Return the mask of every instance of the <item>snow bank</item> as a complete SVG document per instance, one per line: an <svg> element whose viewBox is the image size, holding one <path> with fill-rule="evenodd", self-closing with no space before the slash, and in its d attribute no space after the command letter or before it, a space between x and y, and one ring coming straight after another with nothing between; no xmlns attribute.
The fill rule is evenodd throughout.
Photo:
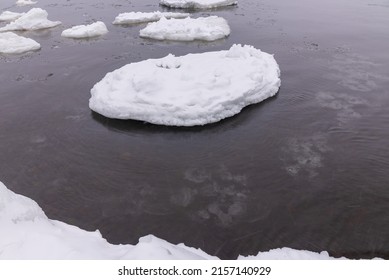
<svg viewBox="0 0 389 280"><path fill-rule="evenodd" d="M17 0L16 5L21 6L32 5L37 3L37 1L27 0Z"/></svg>
<svg viewBox="0 0 389 280"><path fill-rule="evenodd" d="M7 32L3 33L0 33L0 53L11 54L19 54L25 52L32 51L40 49L40 44L35 41L31 39L20 36L17 35L11 32Z"/></svg>
<svg viewBox="0 0 389 280"><path fill-rule="evenodd" d="M0 32L6 31L27 30L36 30L54 27L62 23L59 21L51 21L47 19L48 14L45 10L38 8L33 8L25 14L20 17L14 21L1 28L0 27Z"/></svg>
<svg viewBox="0 0 389 280"><path fill-rule="evenodd" d="M89 105L92 110L110 118L140 120L156 124L180 126L193 126L216 122L239 113L242 108L250 104L257 103L276 94L280 85L280 70L273 56L250 46L233 45L228 51L211 52L199 54L190 54L180 57L176 57L172 55L159 59L151 59L127 65L108 74L92 88Z"/></svg>
<svg viewBox="0 0 389 280"><path fill-rule="evenodd" d="M161 12L157 11L155 12L147 12L149 13L141 12L134 12L122 13L117 16L114 21L113 24L134 24L147 22L156 21L160 20L162 17L169 18L184 18L189 16L191 14L185 13Z"/></svg>
<svg viewBox="0 0 389 280"><path fill-rule="evenodd" d="M170 40L189 41L198 40L213 41L227 37L230 33L230 28L226 20L223 18L215 16L211 16L209 17L192 18L176 19L167 19L163 17L158 21L147 25L144 29L140 30L140 36L160 40Z"/></svg>
<svg viewBox="0 0 389 280"><path fill-rule="evenodd" d="M81 25L75 26L69 29L67 29L62 32L61 36L71 38L87 38L100 36L105 34L109 32L106 26L103 22L99 21L88 25Z"/></svg>
<svg viewBox="0 0 389 280"><path fill-rule="evenodd" d="M0 21L13 21L25 14L26 13L19 13L8 11L4 11L4 12L0 14Z"/></svg>
<svg viewBox="0 0 389 280"><path fill-rule="evenodd" d="M225 6L236 5L238 1L234 0L160 0L160 4L166 6L174 8L179 8L200 9L204 9L221 7Z"/></svg>

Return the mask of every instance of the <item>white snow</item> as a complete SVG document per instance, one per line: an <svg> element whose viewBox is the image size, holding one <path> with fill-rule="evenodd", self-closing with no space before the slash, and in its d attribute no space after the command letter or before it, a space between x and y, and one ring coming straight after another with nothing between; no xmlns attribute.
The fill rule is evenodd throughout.
<svg viewBox="0 0 389 280"><path fill-rule="evenodd" d="M15 20L25 14L26 13L20 13L8 11L4 11L4 12L0 14L0 21L11 21Z"/></svg>
<svg viewBox="0 0 389 280"><path fill-rule="evenodd" d="M100 36L105 34L109 32L106 26L103 22L99 21L96 22L88 25L81 25L75 26L69 29L64 30L61 35L61 36L71 38L87 38Z"/></svg>
<svg viewBox="0 0 389 280"><path fill-rule="evenodd" d="M151 235L140 238L138 245L113 245L107 242L101 235L99 231L89 232L68 224L58 221L48 219L37 203L26 197L16 194L7 188L4 184L0 182L0 259L139 259L144 260L149 259L160 260L177 259L194 260L199 259L218 260L218 258L207 254L200 249L191 248L181 244L175 245ZM251 256L247 257L239 256L239 260L250 259L265 259L270 260L277 259L313 259L317 260L332 259L327 252L318 253L302 250L296 250L287 248L271 250L267 252L259 252L257 256Z"/></svg>
<svg viewBox="0 0 389 280"><path fill-rule="evenodd" d="M32 5L37 3L37 1L27 0L17 0L16 5L21 6Z"/></svg>
<svg viewBox="0 0 389 280"><path fill-rule="evenodd" d="M36 30L49 28L54 27L62 23L59 21L51 21L47 19L48 15L47 11L39 8L33 8L25 14L20 17L14 21L1 28L0 27L0 32L6 31L27 30Z"/></svg>
<svg viewBox="0 0 389 280"><path fill-rule="evenodd" d="M230 33L230 28L226 20L223 18L215 16L208 17L175 19L167 19L163 17L159 21L148 24L144 29L140 30L140 36L160 40L167 40L190 41L196 40L213 41L227 37Z"/></svg>
<svg viewBox="0 0 389 280"><path fill-rule="evenodd" d="M169 18L184 18L189 16L190 14L186 13L182 13L166 12L154 11L156 12L134 12L122 13L117 16L114 21L113 24L134 24L147 22L156 21L160 20L162 17Z"/></svg>
<svg viewBox="0 0 389 280"><path fill-rule="evenodd" d="M250 46L233 45L228 51L221 51L198 54L190 54L180 57L176 57L172 55L159 59L151 59L126 65L108 74L92 88L89 106L93 111L110 118L140 120L156 124L180 126L193 126L216 122L239 113L243 107L254 103L258 103L276 94L280 86L280 70L273 56Z"/></svg>
<svg viewBox="0 0 389 280"><path fill-rule="evenodd" d="M205 9L221 7L225 6L236 5L238 1L234 0L160 0L160 4L166 6L174 8L179 8L200 9Z"/></svg>
<svg viewBox="0 0 389 280"><path fill-rule="evenodd" d="M11 32L3 32L5 33L0 33L0 53L11 54L19 54L25 52L36 50L40 49L40 44L35 41L31 39L20 36L17 35Z"/></svg>

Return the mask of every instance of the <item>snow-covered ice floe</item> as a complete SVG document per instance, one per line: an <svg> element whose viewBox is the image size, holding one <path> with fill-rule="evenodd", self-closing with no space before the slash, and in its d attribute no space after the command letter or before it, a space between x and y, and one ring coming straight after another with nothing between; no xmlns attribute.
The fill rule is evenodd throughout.
<svg viewBox="0 0 389 280"><path fill-rule="evenodd" d="M165 12L155 11L157 12L134 12L122 13L117 16L114 21L113 24L135 24L147 22L157 21L161 19L162 17L169 18L184 18L189 16L191 14L187 13L183 13Z"/></svg>
<svg viewBox="0 0 389 280"><path fill-rule="evenodd" d="M27 0L17 0L16 5L21 6L32 5L37 3L37 1Z"/></svg>
<svg viewBox="0 0 389 280"><path fill-rule="evenodd" d="M168 40L189 41L198 40L213 41L227 37L230 33L230 28L227 21L223 18L215 16L211 16L209 17L174 19L167 19L163 17L159 21L148 24L144 29L140 30L140 36L142 37L160 40Z"/></svg>
<svg viewBox="0 0 389 280"><path fill-rule="evenodd" d="M93 111L110 118L139 120L161 125L184 126L204 125L210 123L216 122L239 113L243 107L254 103L258 103L276 94L280 86L280 69L273 56L250 46L233 45L229 50L196 54L190 54L180 57L172 55L159 59L151 59L126 65L108 74L92 88L89 106Z"/></svg>
<svg viewBox="0 0 389 280"><path fill-rule="evenodd" d="M27 38L20 36L17 35L11 32L3 32L5 33L0 33L0 53L9 54L18 54L30 51L32 51L40 49L40 44L35 41L32 39Z"/></svg>
<svg viewBox="0 0 389 280"><path fill-rule="evenodd" d="M96 22L88 25L81 25L75 26L69 29L64 30L61 35L61 36L71 38L89 38L94 37L101 36L109 32L106 26L103 22L99 21Z"/></svg>
<svg viewBox="0 0 389 280"><path fill-rule="evenodd" d="M188 247L183 244L174 245L166 241L150 235L140 238L137 245L112 245L103 238L99 231L89 232L62 222L49 219L36 202L24 196L16 194L7 188L4 184L0 182L0 259L139 259L143 260L152 259L160 260L167 259L182 259L189 260L194 259L217 260L218 258L207 254L200 249ZM327 252L317 253L286 248L282 248L259 253L255 256L244 257L240 256L239 259L332 259Z"/></svg>
<svg viewBox="0 0 389 280"><path fill-rule="evenodd" d="M0 14L0 21L13 21L17 19L26 13L20 13L8 11L4 11L4 12Z"/></svg>
<svg viewBox="0 0 389 280"><path fill-rule="evenodd" d="M60 25L62 23L59 21L51 21L47 19L48 15L47 11L39 8L33 8L25 14L20 17L14 21L1 28L0 27L0 32L6 31L27 30L36 30L50 28Z"/></svg>
<svg viewBox="0 0 389 280"><path fill-rule="evenodd" d="M160 0L160 4L166 6L173 8L178 8L199 9L205 9L221 7L226 6L236 5L238 1L234 0Z"/></svg>

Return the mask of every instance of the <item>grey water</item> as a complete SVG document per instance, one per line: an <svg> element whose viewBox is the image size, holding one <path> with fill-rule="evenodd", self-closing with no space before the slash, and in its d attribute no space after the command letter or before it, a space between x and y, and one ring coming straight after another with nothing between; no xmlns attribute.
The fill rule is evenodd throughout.
<svg viewBox="0 0 389 280"><path fill-rule="evenodd" d="M42 46L42 50L21 55L0 55L0 179L9 189L36 200L50 218L63 221L87 230L99 230L110 243L136 243L140 237L151 233L172 243L184 243L225 259L281 247L288 247L319 252L325 250L333 256L356 258L389 257L389 0L332 0L322 1L300 0L239 0L238 6L204 11L191 11L195 17L217 15L228 19L232 33L227 39L209 43L199 41L187 43L147 40L139 38L139 30L145 25L115 26L110 23L120 12L166 10L158 5L158 0L77 0L58 1L40 0L35 6L48 10L50 20L62 20L63 26L41 31L17 33L37 40ZM281 68L281 88L276 97L244 109L240 114L217 123L200 127L186 128L157 126L137 121L123 121L108 119L90 111L88 104L91 88L109 72L126 64L169 54L181 55L227 49L234 43L249 44L274 55ZM86 40L65 39L60 36L62 30L73 25L89 23L100 19L108 25L109 33L101 38ZM0 10L27 11L27 7L16 7L13 0L1 0Z"/></svg>

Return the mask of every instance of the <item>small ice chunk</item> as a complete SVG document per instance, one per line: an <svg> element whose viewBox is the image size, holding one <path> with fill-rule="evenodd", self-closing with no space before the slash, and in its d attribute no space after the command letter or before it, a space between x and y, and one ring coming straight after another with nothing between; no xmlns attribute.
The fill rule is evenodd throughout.
<svg viewBox="0 0 389 280"><path fill-rule="evenodd" d="M109 32L106 26L103 22L99 21L96 22L89 25L81 25L75 26L69 29L64 30L61 35L61 36L71 38L88 38L100 36L105 34Z"/></svg>
<svg viewBox="0 0 389 280"><path fill-rule="evenodd" d="M175 19L170 19L162 18L158 21L153 23L149 23L144 29L140 30L140 36L142 37L160 40L167 40L190 41L196 40L213 41L227 37L230 33L230 28L227 21L223 18L215 16L208 17Z"/></svg>
<svg viewBox="0 0 389 280"><path fill-rule="evenodd" d="M226 6L236 5L238 1L234 0L160 0L160 4L166 6L173 8L178 8L199 9L205 9L221 7Z"/></svg>
<svg viewBox="0 0 389 280"><path fill-rule="evenodd" d="M108 74L92 88L89 106L93 111L110 118L139 120L161 125L184 126L204 125L210 123L216 122L239 113L246 106L260 102L276 94L280 86L280 70L273 56L250 46L235 45L228 51L222 51L193 54L177 57L172 55L159 59L150 59L136 63L129 64Z"/></svg>
<svg viewBox="0 0 389 280"><path fill-rule="evenodd" d="M4 12L0 14L0 21L13 21L17 19L26 13L20 13L8 11L4 11Z"/></svg>
<svg viewBox="0 0 389 280"><path fill-rule="evenodd" d="M11 54L18 54L30 51L32 51L40 49L40 44L35 41L31 39L20 36L15 34L11 32L3 32L5 33L0 33L0 53Z"/></svg>
<svg viewBox="0 0 389 280"><path fill-rule="evenodd" d="M113 24L134 24L147 22L156 21L160 20L162 17L169 18L184 18L189 16L191 14L185 13L163 12L155 11L157 12L134 12L122 13L117 16L114 21Z"/></svg>
<svg viewBox="0 0 389 280"><path fill-rule="evenodd" d="M37 3L37 1L27 0L17 0L16 5L21 6L32 5Z"/></svg>
<svg viewBox="0 0 389 280"><path fill-rule="evenodd" d="M0 32L8 31L25 30L36 30L49 28L54 27L62 23L59 21L51 21L47 19L48 14L45 10L38 8L33 8L25 14L20 17L14 21L1 28L0 27Z"/></svg>

